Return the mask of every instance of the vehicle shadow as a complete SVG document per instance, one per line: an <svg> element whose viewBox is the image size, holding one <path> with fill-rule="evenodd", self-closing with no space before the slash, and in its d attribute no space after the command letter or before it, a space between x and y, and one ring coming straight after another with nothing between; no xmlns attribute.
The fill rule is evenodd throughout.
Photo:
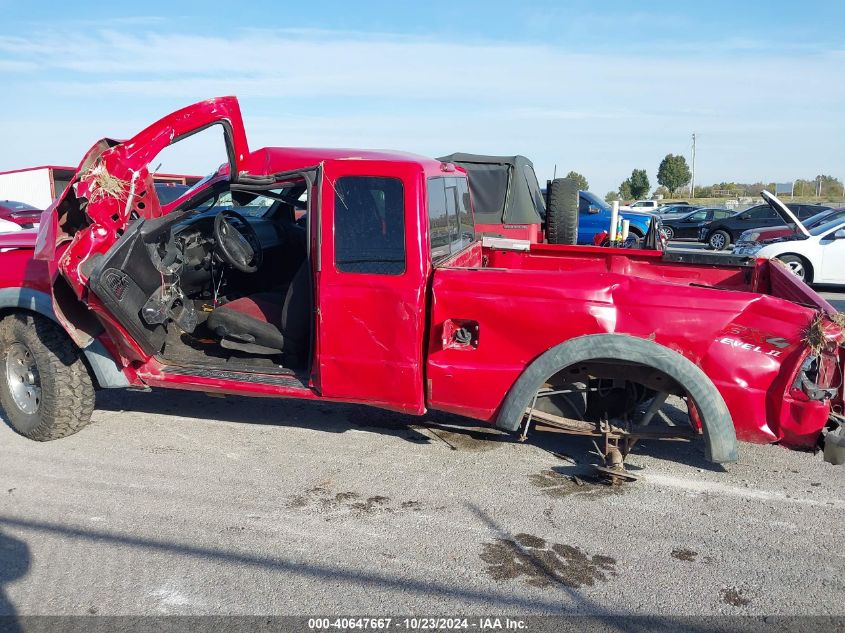
<svg viewBox="0 0 845 633"><path fill-rule="evenodd" d="M635 464L637 456L645 456L664 461L673 462L694 468L716 472L725 472L725 467L710 462L705 458L703 441L698 440L692 441L650 440L637 442L626 461L626 468L634 473L642 469ZM601 460L596 453L596 449L589 437L537 431L530 435L528 443L547 451L574 465L587 466L594 464L601 465ZM595 443L601 446L601 441L597 438Z"/></svg>
<svg viewBox="0 0 845 633"><path fill-rule="evenodd" d="M4 587L9 583L25 576L28 572L31 558L29 548L25 542L11 536L0 530L0 633L18 633L21 629L14 606L6 594Z"/></svg>
<svg viewBox="0 0 845 633"><path fill-rule="evenodd" d="M494 448L496 444L517 442L517 436L482 425L478 421L452 414L434 411L422 416L409 415L362 405L339 403L229 396L224 399L210 397L202 393L176 390L161 390L145 393L117 390L103 390L97 394L97 409L118 412L131 411L188 418L249 424L296 427L334 433L361 431L396 437L417 444L443 444L453 450L484 450ZM724 470L704 459L702 442L651 441L635 445L634 453L708 470ZM600 459L587 453L595 450L590 438L532 430L526 443L551 453L583 464L596 463Z"/></svg>
<svg viewBox="0 0 845 633"><path fill-rule="evenodd" d="M128 411L206 420L261 425L286 426L335 433L354 431L372 432L423 444L442 443L453 448L466 448L466 442L512 442L514 437L490 427L480 426L478 421L447 413L430 412L423 416L410 415L358 404L304 401L293 399L256 398L237 396L222 398L210 397L203 393L174 390L158 390L147 393L117 390L104 390L97 393L97 409L118 412Z"/></svg>
<svg viewBox="0 0 845 633"><path fill-rule="evenodd" d="M495 604L499 608L519 609L531 612L558 612L562 608L554 595L544 600L503 591L489 590L475 586L460 586L433 578L411 578L404 575L393 575L387 572L345 568L332 564L306 563L299 559L290 559L278 556L250 554L245 552L124 534L119 532L82 528L60 523L18 518L0 515L0 526L11 526L38 535L57 536L68 541L79 541L103 547L128 547L146 553L156 553L174 557L184 557L213 563L251 567L300 578L308 578L334 584L345 582L375 590L397 590L408 596L434 596L485 605ZM16 574L21 573L20 561L29 559L19 545L13 545L17 552L13 558L19 561Z"/></svg>

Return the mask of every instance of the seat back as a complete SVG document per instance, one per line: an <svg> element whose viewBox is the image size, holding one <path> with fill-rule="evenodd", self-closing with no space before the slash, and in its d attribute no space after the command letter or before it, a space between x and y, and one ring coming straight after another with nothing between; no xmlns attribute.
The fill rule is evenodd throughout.
<svg viewBox="0 0 845 633"><path fill-rule="evenodd" d="M294 275L285 295L281 314L280 329L285 339L301 348L307 343L310 327L312 299L311 294L311 285L309 261L306 257Z"/></svg>

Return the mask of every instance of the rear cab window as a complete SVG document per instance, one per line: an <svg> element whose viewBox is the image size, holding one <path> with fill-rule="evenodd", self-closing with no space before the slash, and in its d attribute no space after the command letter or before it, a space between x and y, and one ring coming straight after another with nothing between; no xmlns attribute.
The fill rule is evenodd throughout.
<svg viewBox="0 0 845 633"><path fill-rule="evenodd" d="M467 179L462 177L432 177L427 180L427 200L431 254L432 261L436 264L463 249L475 239L475 231Z"/></svg>

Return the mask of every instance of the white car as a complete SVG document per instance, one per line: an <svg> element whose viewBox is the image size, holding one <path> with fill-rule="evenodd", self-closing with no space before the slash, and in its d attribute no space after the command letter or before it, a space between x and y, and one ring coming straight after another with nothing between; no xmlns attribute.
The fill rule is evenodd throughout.
<svg viewBox="0 0 845 633"><path fill-rule="evenodd" d="M649 212L657 211L659 205L657 200L639 200L629 205L620 206L620 210L631 210Z"/></svg>
<svg viewBox="0 0 845 633"><path fill-rule="evenodd" d="M0 219L0 233L4 233L20 231L24 229L18 224L4 219Z"/></svg>
<svg viewBox="0 0 845 633"><path fill-rule="evenodd" d="M795 234L748 246L748 248L735 250L734 255L753 256L760 258L777 259L786 264L795 275L808 283L839 285L845 285L845 221L841 217L822 224L808 230L786 206L775 196L767 191L762 191L762 197L783 219L793 230Z"/></svg>

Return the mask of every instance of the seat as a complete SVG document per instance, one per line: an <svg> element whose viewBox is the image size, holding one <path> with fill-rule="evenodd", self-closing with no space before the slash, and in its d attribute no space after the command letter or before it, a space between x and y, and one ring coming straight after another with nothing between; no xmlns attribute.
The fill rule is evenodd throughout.
<svg viewBox="0 0 845 633"><path fill-rule="evenodd" d="M224 348L263 354L281 353L298 355L305 351L307 345L311 312L311 301L309 267L306 259L299 267L290 284L284 292L271 291L258 293L237 299L215 309L208 317L207 326L221 338L221 344Z"/></svg>

